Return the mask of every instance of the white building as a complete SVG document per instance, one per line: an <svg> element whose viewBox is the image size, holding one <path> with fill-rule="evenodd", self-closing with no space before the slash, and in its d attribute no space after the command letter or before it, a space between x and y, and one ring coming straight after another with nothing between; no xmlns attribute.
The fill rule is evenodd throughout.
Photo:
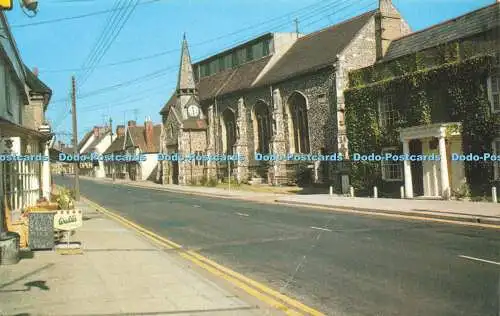
<svg viewBox="0 0 500 316"><path fill-rule="evenodd" d="M107 127L101 127L95 126L92 131L86 134L86 135L80 143L79 149L79 153L85 155L90 155L94 153L98 155L104 154L116 137L116 135L112 135L111 130ZM82 175L91 176L98 178L104 178L106 175L105 166L103 161L95 161L92 163L80 163L80 168Z"/></svg>
<svg viewBox="0 0 500 316"><path fill-rule="evenodd" d="M124 152L133 155L143 155L147 158L145 161L127 163L127 167L128 177L132 180L145 180L156 181L158 170L158 162L157 157L160 150L161 124L153 125L153 123L148 117L145 121L144 126L137 126L135 121L129 121L125 133Z"/></svg>

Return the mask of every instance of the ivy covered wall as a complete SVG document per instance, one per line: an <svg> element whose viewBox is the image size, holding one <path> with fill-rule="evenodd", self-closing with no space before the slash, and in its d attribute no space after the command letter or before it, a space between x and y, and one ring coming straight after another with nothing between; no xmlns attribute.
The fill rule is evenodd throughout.
<svg viewBox="0 0 500 316"><path fill-rule="evenodd" d="M492 114L487 92L487 77L492 71L495 58L491 51L464 50L464 45L457 42L443 45L389 62L376 64L370 67L351 72L349 78L350 88L344 92L346 105L346 122L350 153L380 153L383 147L403 147L399 138L399 128L445 122L462 122L462 135L463 149L465 153L476 153L491 152L491 143L495 136L500 134L500 116ZM369 195L373 186L377 186L381 196L398 196L401 182L386 182L381 179L381 162L356 162L351 164L351 183L361 195ZM493 178L492 164L483 162L477 163L465 163L466 176L473 195L484 195L489 192ZM378 101L382 96L389 94L394 96L398 107L399 119L392 127L383 129L379 126Z"/></svg>

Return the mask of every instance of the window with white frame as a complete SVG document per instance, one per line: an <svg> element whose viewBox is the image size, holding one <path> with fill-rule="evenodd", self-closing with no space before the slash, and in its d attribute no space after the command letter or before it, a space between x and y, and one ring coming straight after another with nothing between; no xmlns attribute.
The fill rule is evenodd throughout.
<svg viewBox="0 0 500 316"><path fill-rule="evenodd" d="M492 146L494 156L495 155L500 155L500 138L498 138L494 140ZM494 179L496 180L500 180L500 161L496 160L498 161L494 161Z"/></svg>
<svg viewBox="0 0 500 316"><path fill-rule="evenodd" d="M389 127L394 125L399 119L399 115L395 101L394 95L390 94L382 96L379 100L378 104L379 112L379 123L381 127Z"/></svg>
<svg viewBox="0 0 500 316"><path fill-rule="evenodd" d="M496 61L495 66L492 73L488 79L488 95L490 100L492 112L496 113L500 112L500 52L496 57Z"/></svg>
<svg viewBox="0 0 500 316"><path fill-rule="evenodd" d="M399 161L395 161L389 160L387 161L381 161L382 180L387 181L402 181L403 179L402 163ZM382 151L382 156L388 153L397 154L397 148L384 148Z"/></svg>
<svg viewBox="0 0 500 316"><path fill-rule="evenodd" d="M9 207L13 210L19 210L36 204L36 202L40 196L40 174L41 170L40 166L40 162L34 161L20 161L16 162L8 162L2 163L3 174L5 175L4 182L4 191Z"/></svg>

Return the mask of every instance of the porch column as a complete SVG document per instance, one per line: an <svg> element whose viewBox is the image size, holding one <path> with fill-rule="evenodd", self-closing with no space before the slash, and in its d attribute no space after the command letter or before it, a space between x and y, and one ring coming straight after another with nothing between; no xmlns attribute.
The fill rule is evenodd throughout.
<svg viewBox="0 0 500 316"><path fill-rule="evenodd" d="M448 166L448 160L446 148L446 143L445 138L442 134L439 138L439 153L440 157L441 177L441 192L443 199L449 199L450 197L449 187Z"/></svg>
<svg viewBox="0 0 500 316"><path fill-rule="evenodd" d="M51 187L51 176L50 169L49 148L49 144L47 143L43 143L44 149L43 155L48 160L42 162L41 183L42 181L42 196L48 200L50 199Z"/></svg>
<svg viewBox="0 0 500 316"><path fill-rule="evenodd" d="M413 198L413 186L412 182L411 165L411 161L409 160L404 160L404 176L405 194L406 198ZM410 154L409 145L409 140L404 139L403 142L403 153L405 156Z"/></svg>

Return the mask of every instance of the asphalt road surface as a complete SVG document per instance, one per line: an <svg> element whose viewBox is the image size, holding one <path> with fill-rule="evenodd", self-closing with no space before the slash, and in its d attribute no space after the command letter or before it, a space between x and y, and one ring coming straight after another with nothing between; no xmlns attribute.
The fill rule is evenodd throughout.
<svg viewBox="0 0 500 316"><path fill-rule="evenodd" d="M493 263L500 262L500 235L498 230L428 222L381 218L351 214L318 212L312 209L195 196L81 180L81 193L102 206L115 210L121 215L177 243L194 250L215 261L314 307L328 315L439 316L500 316L500 266ZM59 178L56 183L70 186L72 178Z"/></svg>

